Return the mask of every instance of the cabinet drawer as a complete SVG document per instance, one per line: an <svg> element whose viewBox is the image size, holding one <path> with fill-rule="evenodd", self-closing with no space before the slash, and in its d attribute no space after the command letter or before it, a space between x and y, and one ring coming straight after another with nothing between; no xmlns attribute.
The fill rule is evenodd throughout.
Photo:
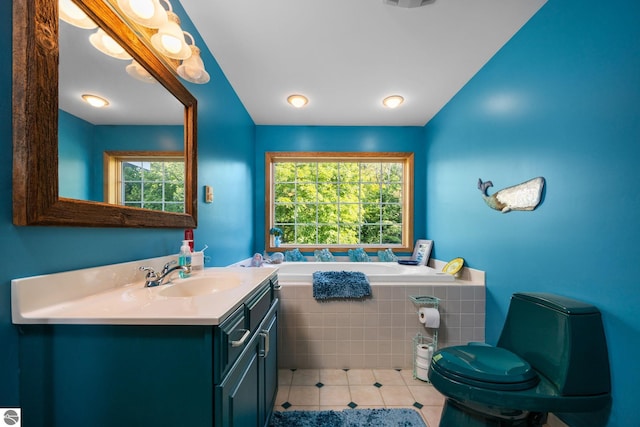
<svg viewBox="0 0 640 427"><path fill-rule="evenodd" d="M268 281L259 287L258 291L245 303L246 310L247 326L251 331L255 331L257 327L261 322L268 311L271 305L273 298L273 294L271 281Z"/></svg>
<svg viewBox="0 0 640 427"><path fill-rule="evenodd" d="M251 331L246 328L245 308L244 305L237 309L223 322L216 329L214 345L214 355L218 355L214 359L214 383L218 383L238 358L249 341Z"/></svg>

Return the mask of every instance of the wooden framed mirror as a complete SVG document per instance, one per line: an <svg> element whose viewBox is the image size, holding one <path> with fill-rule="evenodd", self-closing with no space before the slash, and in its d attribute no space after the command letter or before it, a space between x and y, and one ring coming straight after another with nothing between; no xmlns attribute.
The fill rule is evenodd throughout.
<svg viewBox="0 0 640 427"><path fill-rule="evenodd" d="M117 42L184 106L184 122L185 206L184 213L174 213L61 197L59 193L58 168L58 79L59 43L58 0L13 0L13 224L18 225L42 225L110 227L195 228L197 224L197 103L195 98L181 83L167 64L155 54L140 37L140 32L125 24L114 10L102 0L73 0L77 5L101 28Z"/></svg>

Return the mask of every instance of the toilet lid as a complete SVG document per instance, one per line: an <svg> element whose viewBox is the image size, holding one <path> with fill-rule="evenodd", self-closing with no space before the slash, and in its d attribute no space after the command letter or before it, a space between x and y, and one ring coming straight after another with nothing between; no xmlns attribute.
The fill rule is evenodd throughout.
<svg viewBox="0 0 640 427"><path fill-rule="evenodd" d="M486 346L467 345L443 348L434 354L432 360L432 368L442 375L463 383L480 387L501 390L524 390L535 386L539 381L537 374L528 362L508 350L498 347Z"/></svg>

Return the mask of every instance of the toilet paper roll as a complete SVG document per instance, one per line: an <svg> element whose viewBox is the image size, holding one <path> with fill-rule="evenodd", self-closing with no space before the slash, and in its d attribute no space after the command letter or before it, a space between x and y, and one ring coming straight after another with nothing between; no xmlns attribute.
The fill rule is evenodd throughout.
<svg viewBox="0 0 640 427"><path fill-rule="evenodd" d="M421 367L416 367L416 377L424 381L428 381L428 369L420 368Z"/></svg>
<svg viewBox="0 0 640 427"><path fill-rule="evenodd" d="M430 348L428 344L418 344L417 347L416 352L417 356L423 359L428 359L430 355Z"/></svg>
<svg viewBox="0 0 640 427"><path fill-rule="evenodd" d="M426 369L428 370L429 366L429 362L428 359L424 358L417 357L415 362L417 367L419 368Z"/></svg>
<svg viewBox="0 0 640 427"><path fill-rule="evenodd" d="M425 327L430 328L439 328L440 322L440 318L439 311L435 308L425 307L421 307L418 312L419 319L420 323L424 324Z"/></svg>

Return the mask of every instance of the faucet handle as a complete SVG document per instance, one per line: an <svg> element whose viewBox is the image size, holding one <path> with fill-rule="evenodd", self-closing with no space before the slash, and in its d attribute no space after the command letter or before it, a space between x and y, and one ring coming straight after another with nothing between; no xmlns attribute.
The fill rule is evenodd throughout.
<svg viewBox="0 0 640 427"><path fill-rule="evenodd" d="M172 260L172 261L167 262L164 266L162 270L162 275L166 274L170 269L172 265L177 264L177 262L176 260Z"/></svg>
<svg viewBox="0 0 640 427"><path fill-rule="evenodd" d="M147 279L151 279L153 280L157 279L158 275L157 274L151 267L145 266L140 266L139 269L141 271L145 271L147 272L146 277Z"/></svg>

